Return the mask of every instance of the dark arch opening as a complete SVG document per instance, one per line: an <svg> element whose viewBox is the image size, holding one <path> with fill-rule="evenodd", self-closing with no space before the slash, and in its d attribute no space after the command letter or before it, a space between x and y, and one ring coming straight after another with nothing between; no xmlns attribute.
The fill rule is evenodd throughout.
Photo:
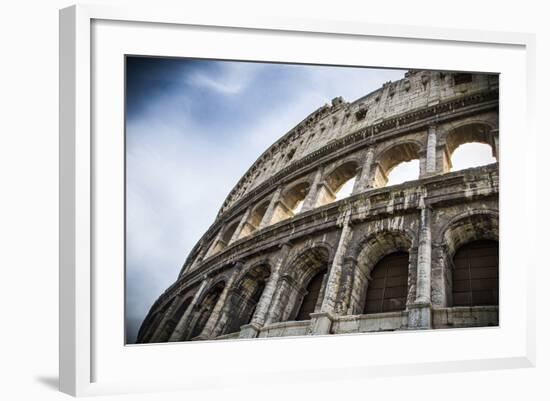
<svg viewBox="0 0 550 401"><path fill-rule="evenodd" d="M453 306L469 306L498 305L499 300L498 271L498 260L499 250L498 241L490 240L476 240L465 244L457 250L453 258Z"/></svg>
<svg viewBox="0 0 550 401"><path fill-rule="evenodd" d="M183 316L190 304L193 297L189 297L182 302L182 303L172 315L170 319L167 322L159 339L159 342L164 342L168 341L176 328L178 323Z"/></svg>
<svg viewBox="0 0 550 401"><path fill-rule="evenodd" d="M270 270L269 266L263 265L252 268L240 281L233 292L232 290L229 301L232 312L226 327L223 331L224 334L239 331L241 326L250 323L262 294L270 274Z"/></svg>
<svg viewBox="0 0 550 401"><path fill-rule="evenodd" d="M200 309L192 331L190 337L191 339L201 334L205 327L207 322L210 317L217 302L226 284L222 282L217 284L214 288L212 288L204 299L202 303L202 307Z"/></svg>
<svg viewBox="0 0 550 401"><path fill-rule="evenodd" d="M389 254L382 258L376 265L371 274L371 279L367 291L363 312L365 314L389 312L405 310L408 284L408 275L409 253L400 251Z"/></svg>
<svg viewBox="0 0 550 401"><path fill-rule="evenodd" d="M325 268L317 273L310 281L307 286L305 295L295 320L299 321L304 320L310 320L310 314L314 312L318 301L319 296L321 292L323 282L327 269Z"/></svg>

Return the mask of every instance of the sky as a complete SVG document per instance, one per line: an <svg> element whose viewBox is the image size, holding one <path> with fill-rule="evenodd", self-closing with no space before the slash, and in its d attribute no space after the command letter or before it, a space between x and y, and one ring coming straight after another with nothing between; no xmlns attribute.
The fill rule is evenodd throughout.
<svg viewBox="0 0 550 401"><path fill-rule="evenodd" d="M353 101L380 87L386 82L403 78L404 70L297 65L173 58L128 57L126 67L126 321L127 343L134 343L140 325L154 301L175 281L188 253L212 223L228 193L257 158L272 144L312 112L335 97L341 96L347 101ZM400 172L398 165L396 174L413 179L411 169Z"/></svg>

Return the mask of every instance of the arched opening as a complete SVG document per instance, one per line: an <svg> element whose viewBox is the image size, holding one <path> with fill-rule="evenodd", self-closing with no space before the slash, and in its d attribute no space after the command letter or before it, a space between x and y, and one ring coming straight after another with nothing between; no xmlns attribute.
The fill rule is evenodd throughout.
<svg viewBox="0 0 550 401"><path fill-rule="evenodd" d="M266 200L255 207L252 210L249 217L243 226L241 231L239 235L239 239L245 237L251 234L259 229L262 221L269 206L270 201Z"/></svg>
<svg viewBox="0 0 550 401"><path fill-rule="evenodd" d="M324 294L327 271L329 264L329 252L327 248L323 246L312 246L304 248L306 249L287 264L283 270L282 275L277 287L277 291L274 298L278 300L276 304L277 308L271 311L272 315L271 322L294 320L306 320L310 319L309 314L320 309Z"/></svg>
<svg viewBox="0 0 550 401"><path fill-rule="evenodd" d="M497 305L499 301L498 268L498 257L499 251L498 242L494 240L476 240L465 244L458 249L453 258L453 306L474 306Z"/></svg>
<svg viewBox="0 0 550 401"><path fill-rule="evenodd" d="M351 195L352 193L357 173L357 163L352 161L353 162L348 162L338 167L326 176L317 196L317 201L315 206L318 207L336 201L343 199Z"/></svg>
<svg viewBox="0 0 550 401"><path fill-rule="evenodd" d="M236 219L236 220L228 225L224 228L221 236L215 240L207 254L209 256L218 253L229 245L233 236L235 232L238 227L240 219Z"/></svg>
<svg viewBox="0 0 550 401"><path fill-rule="evenodd" d="M382 258L376 265L372 271L371 276L371 280L368 286L363 312L365 314L391 312L405 310L408 285L408 272L409 254L406 252L394 252Z"/></svg>
<svg viewBox="0 0 550 401"><path fill-rule="evenodd" d="M283 193L275 208L271 223L274 224L280 221L293 217L300 212L304 201L310 187L309 182L302 182L291 187L285 191Z"/></svg>
<svg viewBox="0 0 550 401"><path fill-rule="evenodd" d="M222 242L224 247L228 245L229 245L234 234L239 224L239 219L237 219L237 220L227 226L227 227L224 231L222 236L221 239Z"/></svg>
<svg viewBox="0 0 550 401"><path fill-rule="evenodd" d="M409 181L418 179L420 166L419 163L419 159L414 160L402 162L394 167L388 174L388 180L386 184L387 186L396 185Z"/></svg>
<svg viewBox="0 0 550 401"><path fill-rule="evenodd" d="M494 163L497 161L493 154L491 146L481 143L467 143L458 146L451 156L451 164L452 166L451 171L457 171L469 168L478 167Z"/></svg>
<svg viewBox="0 0 550 401"><path fill-rule="evenodd" d="M306 289L306 293L304 297L301 305L299 309L295 320L300 321L305 320L309 320L311 313L315 312L316 306L318 302L322 287L325 275L327 270L325 269L320 271L312 278L308 284Z"/></svg>
<svg viewBox="0 0 550 401"><path fill-rule="evenodd" d="M177 325L183 316L190 304L193 297L189 297L184 300L166 323L160 336L159 337L159 342L164 342L168 341L176 328Z"/></svg>
<svg viewBox="0 0 550 401"><path fill-rule="evenodd" d="M409 264L415 262L410 260L410 250L412 246L411 238L406 232L397 230L383 230L372 234L360 243L350 258L352 262L346 265L353 282L353 288L343 295L343 301L347 306L348 314L361 314L387 312L393 310L402 310L407 303L412 301L411 296L408 292L408 278L410 269Z"/></svg>
<svg viewBox="0 0 550 401"><path fill-rule="evenodd" d="M496 263L496 274L498 274L498 249L499 233L498 212L488 210L474 210L462 216L457 216L444 230L441 237L445 250L441 257L443 258L440 262L436 260L433 261L443 267L443 282L441 298L441 306L463 305L465 302L476 303L480 296L469 294L458 295L458 292L468 292L479 288L480 283L476 282L478 273L473 270L473 276L465 276L466 273L470 274L470 266L474 266L474 270L481 263ZM491 249L477 251L466 248L465 259L461 257L461 249L469 244L476 244L479 240ZM481 260L474 261L476 253L493 252L492 261L488 254L479 259ZM432 280L437 280L437 276L433 275L436 272L432 271ZM495 277L486 276L494 281ZM457 300L453 293L457 291ZM469 281L460 283L461 279ZM483 274L487 275L491 272L487 271ZM498 291L498 279L496 288ZM459 258L455 261L455 256Z"/></svg>
<svg viewBox="0 0 550 401"><path fill-rule="evenodd" d="M195 317L193 324L193 329L189 338L192 339L200 335L204 329L206 325L225 286L225 282L221 282L217 284L210 290L201 303L201 307Z"/></svg>
<svg viewBox="0 0 550 401"><path fill-rule="evenodd" d="M443 168L444 172L454 171L491 164L498 160L497 140L492 133L490 125L479 123L473 123L461 126L452 130L448 135L446 139L446 153L444 159Z"/></svg>
<svg viewBox="0 0 550 401"><path fill-rule="evenodd" d="M420 173L419 160L420 156L419 152L420 150L418 144L408 142L397 145L384 152L378 159L375 168L373 182L373 188L379 188L388 185L396 185L406 181L414 180L418 179Z"/></svg>
<svg viewBox="0 0 550 401"><path fill-rule="evenodd" d="M269 266L263 264L250 269L238 283L235 288L231 293L228 300L229 304L230 315L226 326L223 330L222 334L232 333L239 331L241 326L250 323L262 294L270 274L270 270Z"/></svg>

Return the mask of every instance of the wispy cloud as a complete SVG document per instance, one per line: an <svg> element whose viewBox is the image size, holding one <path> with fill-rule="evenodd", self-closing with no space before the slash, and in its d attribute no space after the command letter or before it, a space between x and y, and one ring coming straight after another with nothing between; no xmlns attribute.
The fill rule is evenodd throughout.
<svg viewBox="0 0 550 401"><path fill-rule="evenodd" d="M188 76L187 82L192 85L205 88L223 95L235 95L244 91L252 83L263 67L262 64L246 63L223 62L216 65L219 67L214 70L206 71L202 70L196 71Z"/></svg>

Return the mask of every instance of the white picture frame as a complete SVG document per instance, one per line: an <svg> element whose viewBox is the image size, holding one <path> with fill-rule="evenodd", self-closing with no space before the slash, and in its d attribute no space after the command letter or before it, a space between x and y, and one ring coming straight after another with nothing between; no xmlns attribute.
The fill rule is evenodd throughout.
<svg viewBox="0 0 550 401"><path fill-rule="evenodd" d="M245 386L252 378L257 385L275 380L289 383L298 380L337 380L345 377L360 380L365 377L534 366L534 261L528 240L516 234L533 228L536 214L525 190L535 180L527 172L533 167L535 150L522 144L535 142L531 126L534 94L534 36L527 34L457 30L350 22L257 18L250 16L216 19L207 15L189 14L182 10L172 10L78 5L60 11L60 390L74 396L151 391L184 390ZM349 64L364 65L363 56L351 52L358 43L386 47L377 66L469 70L501 72L501 219L502 275L501 327L493 328L311 338L126 346L120 334L123 329L124 271L119 224L114 230L106 228L106 221L121 222L123 206L120 201L120 144L123 90L119 56L128 53L138 54L266 59L266 54L257 49L229 44L238 37L254 42L254 35L262 35L263 40L272 41L269 58L275 61L301 61L331 63L344 60ZM175 35L190 35L191 29L198 40L227 35L224 49L207 48L181 49L174 55L177 40L162 40ZM441 59L414 60L414 48L437 46ZM441 55L451 52L480 55L476 63L466 57L453 65ZM278 356L298 351L310 356L308 362L297 360L290 365ZM324 54L316 43L327 45L335 37L343 45L341 51ZM304 52L292 47L282 50L288 37L296 43L312 44L311 51ZM192 367L183 367L175 374L170 373L182 355L195 362ZM392 357L376 351L390 340L398 355ZM362 358L360 353L334 352L338 350L364 349L370 347L369 358ZM204 363L221 354L225 357L213 368ZM269 360L268 364L238 362L244 355L254 362ZM522 267L514 277L508 275L514 265ZM108 115L100 99L110 99ZM106 181L104 171L114 169L115 173ZM511 132L524 132L520 142ZM96 131L112 133L95 138ZM425 355L409 349L427 349ZM325 353L315 356L321 344ZM110 65L114 74L101 69ZM110 82L110 92L106 92L105 82ZM460 344L471 344L467 352ZM453 340L455 347L444 347ZM493 68L500 60L502 68ZM528 256L518 260L520 252ZM104 248L108 241L113 248Z"/></svg>

